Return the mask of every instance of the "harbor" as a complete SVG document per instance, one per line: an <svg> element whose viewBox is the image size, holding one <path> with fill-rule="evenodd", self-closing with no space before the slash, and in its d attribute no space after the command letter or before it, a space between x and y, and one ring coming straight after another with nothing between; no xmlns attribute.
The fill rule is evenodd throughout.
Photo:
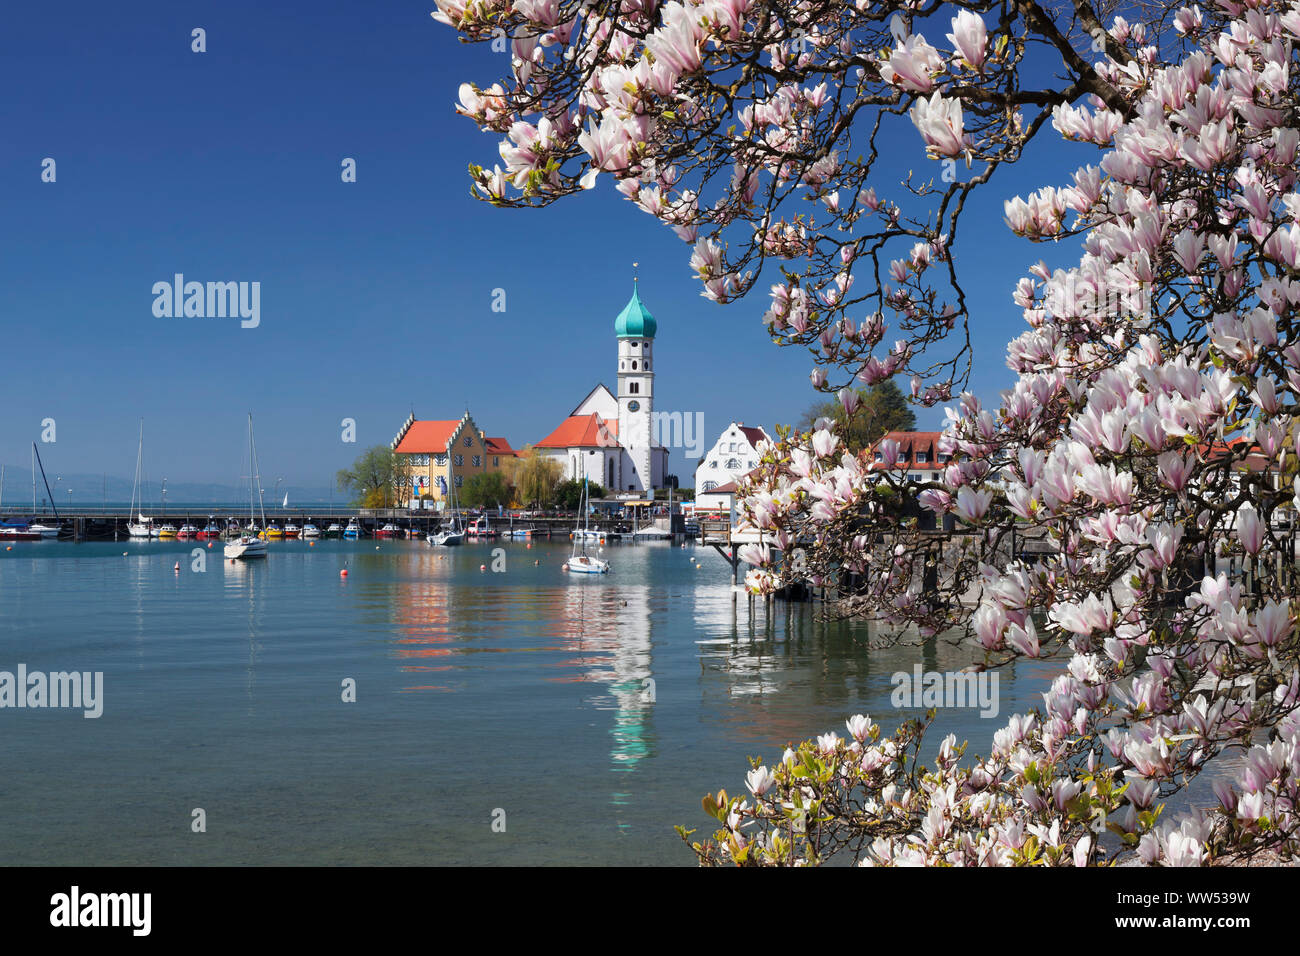
<svg viewBox="0 0 1300 956"><path fill-rule="evenodd" d="M891 676L921 661L929 672L966 665L967 653L943 641L866 654L873 633L867 625L821 620L813 604L734 601L724 560L701 544L605 547L612 573L574 577L560 573L572 545L557 535L553 540L472 542L446 550L409 540L272 544L270 561L231 563L205 547L205 571L194 571L193 542L34 544L0 552L0 595L9 625L0 633L0 661L49 671L71 667L103 673L103 716L27 711L7 739L6 827L43 834L40 841L7 840L0 858L8 865L394 865L445 864L694 865L672 825L708 825L699 808L701 782L745 776L748 753L773 760L807 732L843 729L844 713L867 712L884 725L922 713L891 703ZM946 713L939 730L984 747L999 722L971 710ZM1002 716L1030 703L1046 685L1029 665L1001 684ZM208 834L191 832L195 808L206 811ZM497 808L505 812L505 832L490 828ZM347 679L355 681L355 703L342 699Z"/></svg>

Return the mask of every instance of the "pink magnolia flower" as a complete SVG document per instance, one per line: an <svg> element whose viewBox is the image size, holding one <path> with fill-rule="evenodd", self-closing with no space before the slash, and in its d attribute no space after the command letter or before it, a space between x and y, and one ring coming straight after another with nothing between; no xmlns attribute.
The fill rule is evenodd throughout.
<svg viewBox="0 0 1300 956"><path fill-rule="evenodd" d="M1265 530L1264 526L1253 506L1246 505L1239 509L1236 515L1236 533L1244 549L1248 554L1257 555L1262 548Z"/></svg>
<svg viewBox="0 0 1300 956"><path fill-rule="evenodd" d="M926 42L922 35L912 35L903 40L901 45L892 50L888 58L880 67L880 73L885 82L915 92L929 92L933 87L933 76L942 70L943 62L937 50Z"/></svg>
<svg viewBox="0 0 1300 956"><path fill-rule="evenodd" d="M965 148L961 102L956 98L944 99L937 90L929 100L921 99L916 102L909 115L925 142L929 153L940 156L960 156Z"/></svg>
<svg viewBox="0 0 1300 956"><path fill-rule="evenodd" d="M980 16L972 11L963 10L951 21L953 32L946 36L961 55L966 64L976 71L981 71L985 60L987 40L987 30L984 22Z"/></svg>

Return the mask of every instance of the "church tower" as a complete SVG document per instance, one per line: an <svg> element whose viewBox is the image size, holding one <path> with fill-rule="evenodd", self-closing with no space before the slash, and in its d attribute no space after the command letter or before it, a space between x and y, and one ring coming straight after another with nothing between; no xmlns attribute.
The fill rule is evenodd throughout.
<svg viewBox="0 0 1300 956"><path fill-rule="evenodd" d="M656 321L640 300L636 284L629 302L616 320L618 359L617 390L618 412L618 440L624 450L619 491L635 490L650 493L654 487L652 464L653 360L653 342L657 327Z"/></svg>

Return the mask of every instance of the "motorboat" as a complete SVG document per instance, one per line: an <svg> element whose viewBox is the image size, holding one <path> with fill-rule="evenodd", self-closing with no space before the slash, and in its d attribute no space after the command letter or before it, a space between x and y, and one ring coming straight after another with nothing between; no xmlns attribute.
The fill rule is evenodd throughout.
<svg viewBox="0 0 1300 956"><path fill-rule="evenodd" d="M315 539L321 537L321 533L318 527L313 523L309 522L303 526L301 535L303 539Z"/></svg>

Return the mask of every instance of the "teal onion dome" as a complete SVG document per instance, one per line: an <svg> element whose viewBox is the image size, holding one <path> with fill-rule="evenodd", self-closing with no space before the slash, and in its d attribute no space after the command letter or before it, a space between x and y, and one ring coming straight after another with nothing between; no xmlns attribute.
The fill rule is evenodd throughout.
<svg viewBox="0 0 1300 956"><path fill-rule="evenodd" d="M634 285L634 292L628 304L619 315L616 321L616 333L618 337L651 338L655 336L657 328L657 322L641 301L639 297L639 290Z"/></svg>

